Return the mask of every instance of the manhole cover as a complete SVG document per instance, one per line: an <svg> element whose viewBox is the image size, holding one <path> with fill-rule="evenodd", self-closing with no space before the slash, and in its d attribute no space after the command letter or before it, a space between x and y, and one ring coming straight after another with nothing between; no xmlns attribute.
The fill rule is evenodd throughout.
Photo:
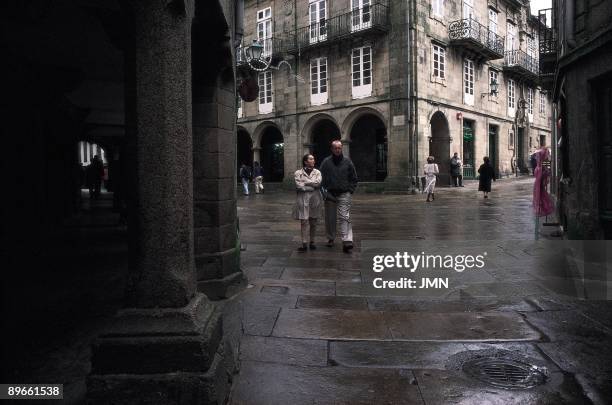
<svg viewBox="0 0 612 405"><path fill-rule="evenodd" d="M525 389L534 387L545 383L546 379L546 375L540 367L514 360L498 358L477 358L464 363L463 367L463 371L470 376L484 382L497 387L508 389Z"/></svg>

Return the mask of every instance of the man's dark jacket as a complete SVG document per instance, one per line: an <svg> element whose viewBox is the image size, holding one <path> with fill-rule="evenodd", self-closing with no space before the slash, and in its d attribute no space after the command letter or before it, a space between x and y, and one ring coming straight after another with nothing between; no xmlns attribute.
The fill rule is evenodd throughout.
<svg viewBox="0 0 612 405"><path fill-rule="evenodd" d="M342 156L341 160L336 159L336 162L333 158L333 154L324 159L320 167L320 169L322 176L322 187L326 189L334 195L336 196L342 193L348 192L353 193L357 187L358 180L355 168L352 162L349 158Z"/></svg>

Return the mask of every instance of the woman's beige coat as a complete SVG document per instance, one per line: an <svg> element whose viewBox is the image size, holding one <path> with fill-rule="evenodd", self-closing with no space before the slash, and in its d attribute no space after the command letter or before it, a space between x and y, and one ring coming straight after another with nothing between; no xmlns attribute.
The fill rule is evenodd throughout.
<svg viewBox="0 0 612 405"><path fill-rule="evenodd" d="M293 218L299 220L319 217L322 206L322 197L320 191L320 187L322 179L321 172L314 168L309 175L302 169L296 171L294 175L297 193L296 203L293 210Z"/></svg>

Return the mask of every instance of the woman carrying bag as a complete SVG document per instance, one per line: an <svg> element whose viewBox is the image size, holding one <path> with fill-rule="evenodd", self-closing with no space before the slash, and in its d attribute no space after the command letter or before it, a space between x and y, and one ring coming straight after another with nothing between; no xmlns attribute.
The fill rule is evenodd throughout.
<svg viewBox="0 0 612 405"><path fill-rule="evenodd" d="M321 172L314 168L315 164L315 157L309 153L303 156L303 168L296 171L294 175L297 195L293 213L293 218L301 221L301 226L302 246L297 249L300 252L306 252L309 246L311 250L316 249L315 240L317 220L320 214L322 203L322 198L320 188L322 179Z"/></svg>

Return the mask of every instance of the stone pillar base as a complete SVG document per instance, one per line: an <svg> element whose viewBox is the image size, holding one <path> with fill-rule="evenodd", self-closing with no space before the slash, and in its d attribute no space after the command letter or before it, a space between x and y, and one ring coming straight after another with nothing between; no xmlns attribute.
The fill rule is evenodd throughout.
<svg viewBox="0 0 612 405"><path fill-rule="evenodd" d="M88 400L92 403L107 403L126 404L131 403L176 404L199 403L223 403L227 397L229 386L229 376L233 370L232 361L224 361L226 357L232 360L231 348L224 348L221 310L211 303L204 295L199 293L183 308L126 309L119 312L109 330L95 341L92 348L92 371L88 379Z"/></svg>
<svg viewBox="0 0 612 405"><path fill-rule="evenodd" d="M204 293L212 300L218 300L231 297L239 292L246 287L247 281L242 272L238 271L221 279L203 280L198 281L198 290Z"/></svg>
<svg viewBox="0 0 612 405"><path fill-rule="evenodd" d="M413 184L413 178L407 176L387 176L384 182L384 193L410 193L415 186Z"/></svg>

